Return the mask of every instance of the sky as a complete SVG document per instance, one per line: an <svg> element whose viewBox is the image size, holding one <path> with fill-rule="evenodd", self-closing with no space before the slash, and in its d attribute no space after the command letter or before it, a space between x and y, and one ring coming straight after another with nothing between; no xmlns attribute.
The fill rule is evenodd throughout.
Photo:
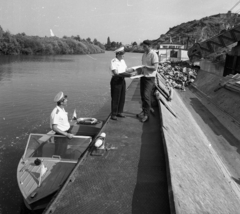
<svg viewBox="0 0 240 214"><path fill-rule="evenodd" d="M189 21L198 20L204 17L226 12L232 9L232 12L240 12L240 1L236 0L0 0L0 25L4 31L10 31L11 34L24 33L30 36L50 36L50 28L55 36L62 38L64 36L75 36L79 35L81 39L91 38L92 42L95 39L106 45L108 36L110 41L121 42L124 44L131 44L133 41L139 43L146 39L152 40L159 38L161 34L165 34L170 28Z"/></svg>

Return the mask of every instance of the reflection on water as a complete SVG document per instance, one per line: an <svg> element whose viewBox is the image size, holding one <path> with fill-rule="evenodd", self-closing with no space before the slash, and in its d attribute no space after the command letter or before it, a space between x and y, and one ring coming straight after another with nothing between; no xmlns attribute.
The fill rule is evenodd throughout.
<svg viewBox="0 0 240 214"><path fill-rule="evenodd" d="M109 68L110 60L114 57L114 53L110 52L103 54L98 54L92 55L92 58L84 55L48 56L0 56L0 177L0 213L19 213L19 206L21 199L16 180L16 170L18 162L24 151L25 146L29 133L45 133L50 130L49 123L49 117L52 110L55 106L53 99L56 94L61 91L68 95L68 105L67 110L71 118L74 109L76 108L78 117L90 117L96 113L104 104L110 96L110 75ZM126 53L125 59L128 66L139 65L141 61L141 54L131 53Z"/></svg>

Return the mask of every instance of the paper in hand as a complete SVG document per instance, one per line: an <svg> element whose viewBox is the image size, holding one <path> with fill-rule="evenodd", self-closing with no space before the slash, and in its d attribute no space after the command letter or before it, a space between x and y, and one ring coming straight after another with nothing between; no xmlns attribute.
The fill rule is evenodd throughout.
<svg viewBox="0 0 240 214"><path fill-rule="evenodd" d="M140 78L141 77L145 75L141 74L140 75L136 75L129 77L132 79Z"/></svg>

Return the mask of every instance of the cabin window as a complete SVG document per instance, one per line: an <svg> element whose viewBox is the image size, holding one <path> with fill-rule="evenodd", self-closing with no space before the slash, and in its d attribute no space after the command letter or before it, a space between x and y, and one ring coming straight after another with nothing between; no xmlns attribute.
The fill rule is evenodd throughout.
<svg viewBox="0 0 240 214"><path fill-rule="evenodd" d="M238 56L226 55L225 67L224 68L223 76L226 76L230 74L235 75L233 74L240 73L240 56Z"/></svg>
<svg viewBox="0 0 240 214"><path fill-rule="evenodd" d="M170 55L171 58L177 58L178 56L178 51L171 50Z"/></svg>

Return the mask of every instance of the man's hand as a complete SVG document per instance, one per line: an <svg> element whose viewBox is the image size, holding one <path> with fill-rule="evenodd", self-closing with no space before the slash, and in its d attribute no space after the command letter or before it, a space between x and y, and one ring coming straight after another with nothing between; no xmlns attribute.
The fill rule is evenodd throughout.
<svg viewBox="0 0 240 214"><path fill-rule="evenodd" d="M70 139L74 137L74 135L70 133L69 134L68 132L66 137Z"/></svg>
<svg viewBox="0 0 240 214"><path fill-rule="evenodd" d="M137 75L139 75L143 73L142 67L136 69Z"/></svg>
<svg viewBox="0 0 240 214"><path fill-rule="evenodd" d="M131 77L131 74L129 73L123 72L125 73L120 73L119 76L124 77Z"/></svg>

